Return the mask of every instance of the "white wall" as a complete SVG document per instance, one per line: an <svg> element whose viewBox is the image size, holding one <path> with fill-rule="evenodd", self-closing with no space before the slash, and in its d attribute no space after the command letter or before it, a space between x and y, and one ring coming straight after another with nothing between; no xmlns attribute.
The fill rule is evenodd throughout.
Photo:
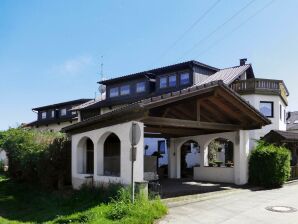
<svg viewBox="0 0 298 224"><path fill-rule="evenodd" d="M217 182L230 183L234 183L234 168L228 167L194 167L194 179L197 180L204 181Z"/></svg>
<svg viewBox="0 0 298 224"><path fill-rule="evenodd" d="M131 181L131 145L129 139L129 131L132 125L132 122L124 123L103 128L73 135L72 136L72 183L74 188L77 189L81 187L81 185L87 182L86 177L91 175L80 172L82 170L80 167L83 162L84 158L80 152L82 146L82 142L89 138L93 141L94 145L94 171L93 180L96 186L97 185L113 183L120 183L125 185L129 185ZM116 134L120 140L121 144L120 154L120 177L108 176L103 176L103 146L105 139L112 133ZM141 137L140 141L137 146L137 153L136 160L134 163L134 181L143 181L143 176L144 146L144 142L143 123L137 122L141 128Z"/></svg>
<svg viewBox="0 0 298 224"><path fill-rule="evenodd" d="M200 149L200 154L199 161L196 161L201 165L199 166L207 169L213 167L203 167L208 165L208 146L211 141L217 138L224 138L229 140L233 142L234 150L234 168L233 183L240 185L246 184L248 179L248 167L249 145L249 131L240 130L236 132L230 132L213 134L179 138L171 139L170 146L169 155L169 178L181 178L181 169L180 165L181 155L181 147L186 141L191 140L198 142ZM199 168L194 168L194 178L204 174L195 173L203 170ZM208 176L204 176L204 180L209 181L216 181L212 175L209 175L210 179L206 179ZM229 176L221 178L227 178L229 181L231 178L230 174L226 174ZM213 174L213 171L210 171L209 174Z"/></svg>
<svg viewBox="0 0 298 224"><path fill-rule="evenodd" d="M34 129L38 131L50 131L57 132L61 131L62 128L69 126L78 122L78 121L74 120L76 121L68 122L63 122L59 124L55 123L47 125L42 125L38 127L32 127L32 129Z"/></svg>
<svg viewBox="0 0 298 224"><path fill-rule="evenodd" d="M260 106L260 101L269 101L273 102L274 106L273 111L274 109L274 114L273 118L269 118L269 120L273 123L271 124L266 126L261 129L251 130L250 133L250 148L251 150L255 148L256 144L256 140L258 140L272 130L280 130L285 131L286 129L286 123L284 120L284 109L286 109L286 105L285 104L282 100L280 96L272 95L266 95L253 94L249 95L240 95L247 101L258 110L259 110ZM280 105L282 105L282 119L280 119Z"/></svg>

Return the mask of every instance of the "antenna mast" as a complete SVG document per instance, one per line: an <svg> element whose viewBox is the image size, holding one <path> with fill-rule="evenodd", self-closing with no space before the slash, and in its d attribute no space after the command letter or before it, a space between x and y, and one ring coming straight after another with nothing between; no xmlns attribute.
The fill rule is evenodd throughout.
<svg viewBox="0 0 298 224"><path fill-rule="evenodd" d="M99 89L100 96L100 100L103 100L103 94L105 93L106 89L106 88L103 84L99 84L98 91ZM103 56L101 56L100 72L100 81L103 81L104 80L103 65L104 65L103 62Z"/></svg>

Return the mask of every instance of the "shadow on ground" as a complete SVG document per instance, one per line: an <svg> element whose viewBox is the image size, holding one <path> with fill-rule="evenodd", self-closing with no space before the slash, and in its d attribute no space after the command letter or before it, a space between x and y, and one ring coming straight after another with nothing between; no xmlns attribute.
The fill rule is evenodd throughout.
<svg viewBox="0 0 298 224"><path fill-rule="evenodd" d="M86 210L95 206L102 202L107 202L112 195L116 194L117 190L109 190L112 192L100 192L97 190L86 189L78 191L68 190L56 192L42 190L40 187L15 182L3 178L0 182L0 216L6 219L23 222L32 222L41 223L52 220L62 215L67 215Z"/></svg>
<svg viewBox="0 0 298 224"><path fill-rule="evenodd" d="M205 193L235 189L240 187L237 186L232 184L216 183L205 182L192 180L193 179L164 179L160 181L161 187L161 197L164 198L169 198L173 197L189 195Z"/></svg>

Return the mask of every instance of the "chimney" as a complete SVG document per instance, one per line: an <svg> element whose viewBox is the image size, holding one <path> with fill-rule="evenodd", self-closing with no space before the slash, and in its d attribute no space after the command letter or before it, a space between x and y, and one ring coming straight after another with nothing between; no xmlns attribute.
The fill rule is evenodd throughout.
<svg viewBox="0 0 298 224"><path fill-rule="evenodd" d="M245 64L247 60L247 58L242 58L244 59L240 59L240 66L246 65Z"/></svg>

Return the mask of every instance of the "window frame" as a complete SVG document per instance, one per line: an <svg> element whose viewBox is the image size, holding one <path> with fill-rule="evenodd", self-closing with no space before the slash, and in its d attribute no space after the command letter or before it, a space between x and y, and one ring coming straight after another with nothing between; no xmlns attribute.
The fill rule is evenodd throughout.
<svg viewBox="0 0 298 224"><path fill-rule="evenodd" d="M111 87L109 90L109 97L112 98L120 96L119 95L119 87L118 86L116 87ZM117 90L117 94L115 95L111 95L111 91L113 90Z"/></svg>
<svg viewBox="0 0 298 224"><path fill-rule="evenodd" d="M52 110L51 113L51 118L55 118L55 110Z"/></svg>
<svg viewBox="0 0 298 224"><path fill-rule="evenodd" d="M46 111L42 111L41 114L41 119L46 119L47 117L47 112Z"/></svg>
<svg viewBox="0 0 298 224"><path fill-rule="evenodd" d="M66 116L67 114L67 109L66 108L62 108L61 110L60 108L60 114L61 118L62 116ZM65 114L62 112L65 111Z"/></svg>
<svg viewBox="0 0 298 224"><path fill-rule="evenodd" d="M119 90L120 96L122 96L130 95L131 90L130 92L130 85L128 84L124 84L126 85L121 85L120 88L120 92ZM122 88L125 88L128 87L128 92L126 93L122 93Z"/></svg>
<svg viewBox="0 0 298 224"><path fill-rule="evenodd" d="M162 75L164 76L160 76L159 79L159 89L163 89L168 88L168 76L166 75ZM165 81L165 86L161 86L161 80L164 79L165 79L166 83Z"/></svg>
<svg viewBox="0 0 298 224"><path fill-rule="evenodd" d="M179 81L181 86L187 85L190 84L190 72L182 72L180 73L179 74ZM185 83L182 82L182 76L186 74L188 74L188 81Z"/></svg>
<svg viewBox="0 0 298 224"><path fill-rule="evenodd" d="M173 73L174 74L169 74L168 77L168 87L171 87L172 88L177 86L177 74ZM170 83L170 79L171 77L175 77L175 85L170 85L171 81Z"/></svg>
<svg viewBox="0 0 298 224"><path fill-rule="evenodd" d="M260 101L259 106L259 110L265 117L270 118L274 118L274 102L272 101ZM271 115L270 116L264 115L261 111L261 105L262 103L267 104L271 104Z"/></svg>
<svg viewBox="0 0 298 224"><path fill-rule="evenodd" d="M135 89L136 93L142 93L146 91L146 82L144 81L139 81L141 82L137 82L135 86ZM140 91L138 91L138 86L139 84L143 84L143 89Z"/></svg>

